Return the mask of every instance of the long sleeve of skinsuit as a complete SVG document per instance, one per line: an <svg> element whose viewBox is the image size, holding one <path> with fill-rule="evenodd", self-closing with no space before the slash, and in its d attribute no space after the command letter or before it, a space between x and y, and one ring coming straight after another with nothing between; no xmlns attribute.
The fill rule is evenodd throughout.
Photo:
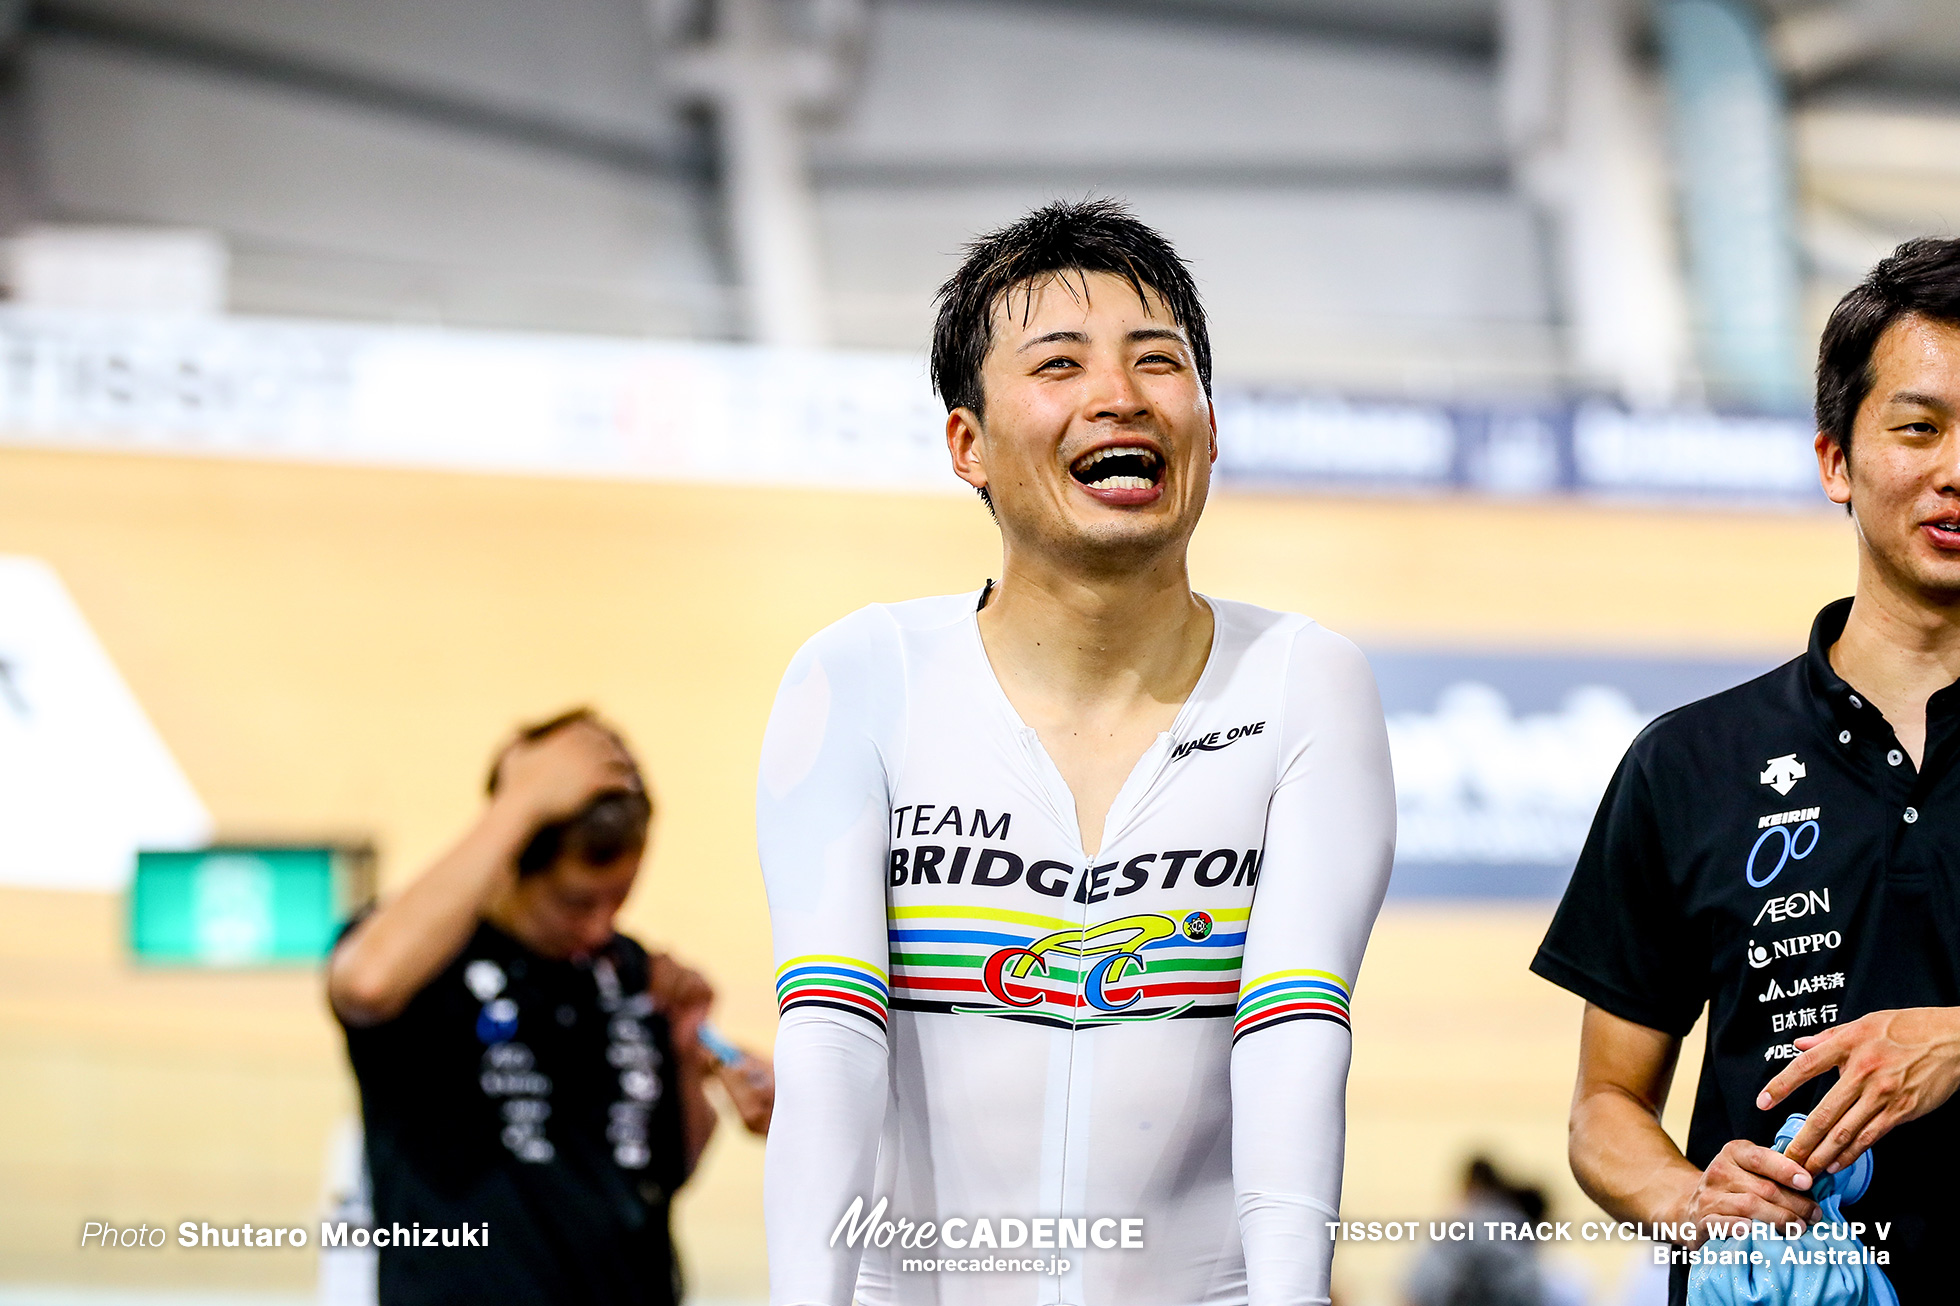
<svg viewBox="0 0 1960 1306"><path fill-rule="evenodd" d="M1347 1001L1386 888L1393 853L1395 800L1385 727L1372 672L1354 646L1316 626L1297 635L1288 672L1280 774L1272 798L1258 888L1249 920L1232 1057L1233 1170L1251 1306L1283 1306L1328 1301L1333 1244L1325 1224L1338 1218L1345 1136L1345 1093L1351 1046Z"/></svg>
<svg viewBox="0 0 1960 1306"><path fill-rule="evenodd" d="M774 1053L779 1094L766 1149L764 1198L772 1306L849 1306L862 1250L831 1234L856 1197L871 1205L879 1142L889 1091L886 1027L888 1000L886 909L882 868L887 856L888 769L902 711L900 678L880 674L898 655L892 631L877 609L866 609L817 635L797 654L783 679L765 737L758 785L758 837L771 917L781 1022Z"/></svg>

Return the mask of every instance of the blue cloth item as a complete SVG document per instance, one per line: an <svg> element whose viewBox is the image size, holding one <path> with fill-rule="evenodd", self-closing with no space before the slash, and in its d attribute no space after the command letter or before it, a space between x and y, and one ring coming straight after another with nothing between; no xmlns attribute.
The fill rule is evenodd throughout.
<svg viewBox="0 0 1960 1306"><path fill-rule="evenodd" d="M1809 1193L1819 1206L1819 1221L1796 1239L1777 1236L1762 1226L1747 1237L1710 1239L1702 1248L1702 1257L1690 1269L1687 1297L1690 1306L1898 1306L1897 1293L1879 1265L1866 1262L1868 1254L1860 1240L1852 1236L1842 1207L1856 1203L1870 1187L1875 1163L1869 1150L1845 1171L1817 1176ZM1784 1152L1807 1117L1792 1113L1779 1130L1773 1147Z"/></svg>

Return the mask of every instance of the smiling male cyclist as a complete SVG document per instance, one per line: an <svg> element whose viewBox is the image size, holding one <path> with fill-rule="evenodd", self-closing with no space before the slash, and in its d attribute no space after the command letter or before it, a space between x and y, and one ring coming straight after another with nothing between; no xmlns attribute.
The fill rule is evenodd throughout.
<svg viewBox="0 0 1960 1306"><path fill-rule="evenodd" d="M954 471L988 500L1004 539L1002 580L977 592L863 609L813 637L788 668L764 742L759 791L760 843L779 966L778 1098L764 1188L773 1302L788 1306L904 1303L1123 1306L1326 1302L1342 1167L1349 994L1390 870L1395 813L1386 737L1371 670L1354 645L1305 618L1192 593L1185 560L1217 452L1205 318L1189 272L1169 244L1114 202L1053 204L977 242L940 295L932 358ZM883 1245L856 1234L879 1200L904 1234Z"/></svg>

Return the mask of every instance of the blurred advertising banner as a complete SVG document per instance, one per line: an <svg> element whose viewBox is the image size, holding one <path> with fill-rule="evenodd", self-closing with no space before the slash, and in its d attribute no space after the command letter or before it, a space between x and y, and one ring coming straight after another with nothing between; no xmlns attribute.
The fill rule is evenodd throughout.
<svg viewBox="0 0 1960 1306"><path fill-rule="evenodd" d="M918 355L194 316L137 316L0 309L0 443L562 475L951 492L964 490L947 467L943 416ZM1462 489L1516 495L1576 493L1777 502L1821 502L1807 417L1628 412L1596 401L1466 405L1379 400L1237 387L1219 385L1220 477L1229 484L1394 492Z"/></svg>
<svg viewBox="0 0 1960 1306"><path fill-rule="evenodd" d="M1668 710L1741 683L1770 669L1760 662L1375 651L1369 654L1383 695L1397 788L1398 824L1396 862L1389 891L1392 898L1554 898L1561 893L1583 844L1598 803L1628 745L1647 723Z"/></svg>
<svg viewBox="0 0 1960 1306"><path fill-rule="evenodd" d="M1294 484L1325 488L1467 490L1503 495L1582 493L1652 498L1822 502L1808 419L1691 412L1633 413L1596 401L1536 407L1443 407L1258 392L1220 392L1220 474L1229 482Z"/></svg>

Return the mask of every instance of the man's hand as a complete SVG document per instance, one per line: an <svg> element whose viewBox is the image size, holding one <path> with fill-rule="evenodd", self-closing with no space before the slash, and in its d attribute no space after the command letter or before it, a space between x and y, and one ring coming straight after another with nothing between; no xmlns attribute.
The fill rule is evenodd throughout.
<svg viewBox="0 0 1960 1306"><path fill-rule="evenodd" d="M506 750L496 765L497 785L493 802L522 812L533 829L572 818L602 793L641 790L642 783L631 758L616 735L594 720L579 718L536 740L519 740Z"/></svg>
<svg viewBox="0 0 1960 1306"><path fill-rule="evenodd" d="M467 833L400 894L382 904L340 940L328 964L328 998L335 1012L349 1026L370 1026L393 1019L462 949L490 904L514 882L521 852L542 826L574 816L602 792L641 789L637 770L615 734L589 718L578 718L535 740L518 740L499 757L494 797Z"/></svg>
<svg viewBox="0 0 1960 1306"><path fill-rule="evenodd" d="M1813 1174L1843 1169L1897 1125L1921 1117L1946 1102L1960 1085L1960 1009L1928 1007L1880 1011L1794 1041L1800 1054L1765 1086L1755 1105L1767 1111L1802 1084L1829 1069L1836 1068L1840 1079L1810 1113L1786 1154Z"/></svg>
<svg viewBox="0 0 1960 1306"><path fill-rule="evenodd" d="M668 1022L672 1044L678 1063L684 1145L688 1172L693 1173L719 1118L703 1087L713 1073L716 1060L700 1044L699 1033L715 997L712 987L700 973L674 960L670 955L649 954L649 993Z"/></svg>
<svg viewBox="0 0 1960 1306"><path fill-rule="evenodd" d="M1776 1223L1814 1220L1817 1207L1803 1192L1812 1180L1799 1164L1744 1139L1728 1143L1704 1171L1685 1159L1659 1123L1681 1041L1676 1036L1627 1021L1589 1002L1582 1023L1580 1066L1570 1128L1570 1152L1574 1173L1584 1190L1616 1219L1682 1225L1709 1235L1724 1234L1736 1220Z"/></svg>
<svg viewBox="0 0 1960 1306"><path fill-rule="evenodd" d="M698 1034L714 1000L714 991L703 975L664 954L653 954L649 956L650 971L648 988L659 1009L667 1018L676 1053L684 1057L700 1056Z"/></svg>
<svg viewBox="0 0 1960 1306"><path fill-rule="evenodd" d="M754 1053L745 1051L742 1059L732 1064L717 1063L717 1078L747 1130L756 1136L766 1136L772 1119L775 1094L775 1084L772 1060Z"/></svg>
<svg viewBox="0 0 1960 1306"><path fill-rule="evenodd" d="M1800 1165L1772 1149L1743 1140L1730 1141L1703 1172L1677 1221L1697 1224L1708 1237L1726 1236L1736 1221L1782 1224L1793 1220L1807 1225L1817 1218L1817 1205L1801 1191L1809 1188L1812 1176Z"/></svg>

